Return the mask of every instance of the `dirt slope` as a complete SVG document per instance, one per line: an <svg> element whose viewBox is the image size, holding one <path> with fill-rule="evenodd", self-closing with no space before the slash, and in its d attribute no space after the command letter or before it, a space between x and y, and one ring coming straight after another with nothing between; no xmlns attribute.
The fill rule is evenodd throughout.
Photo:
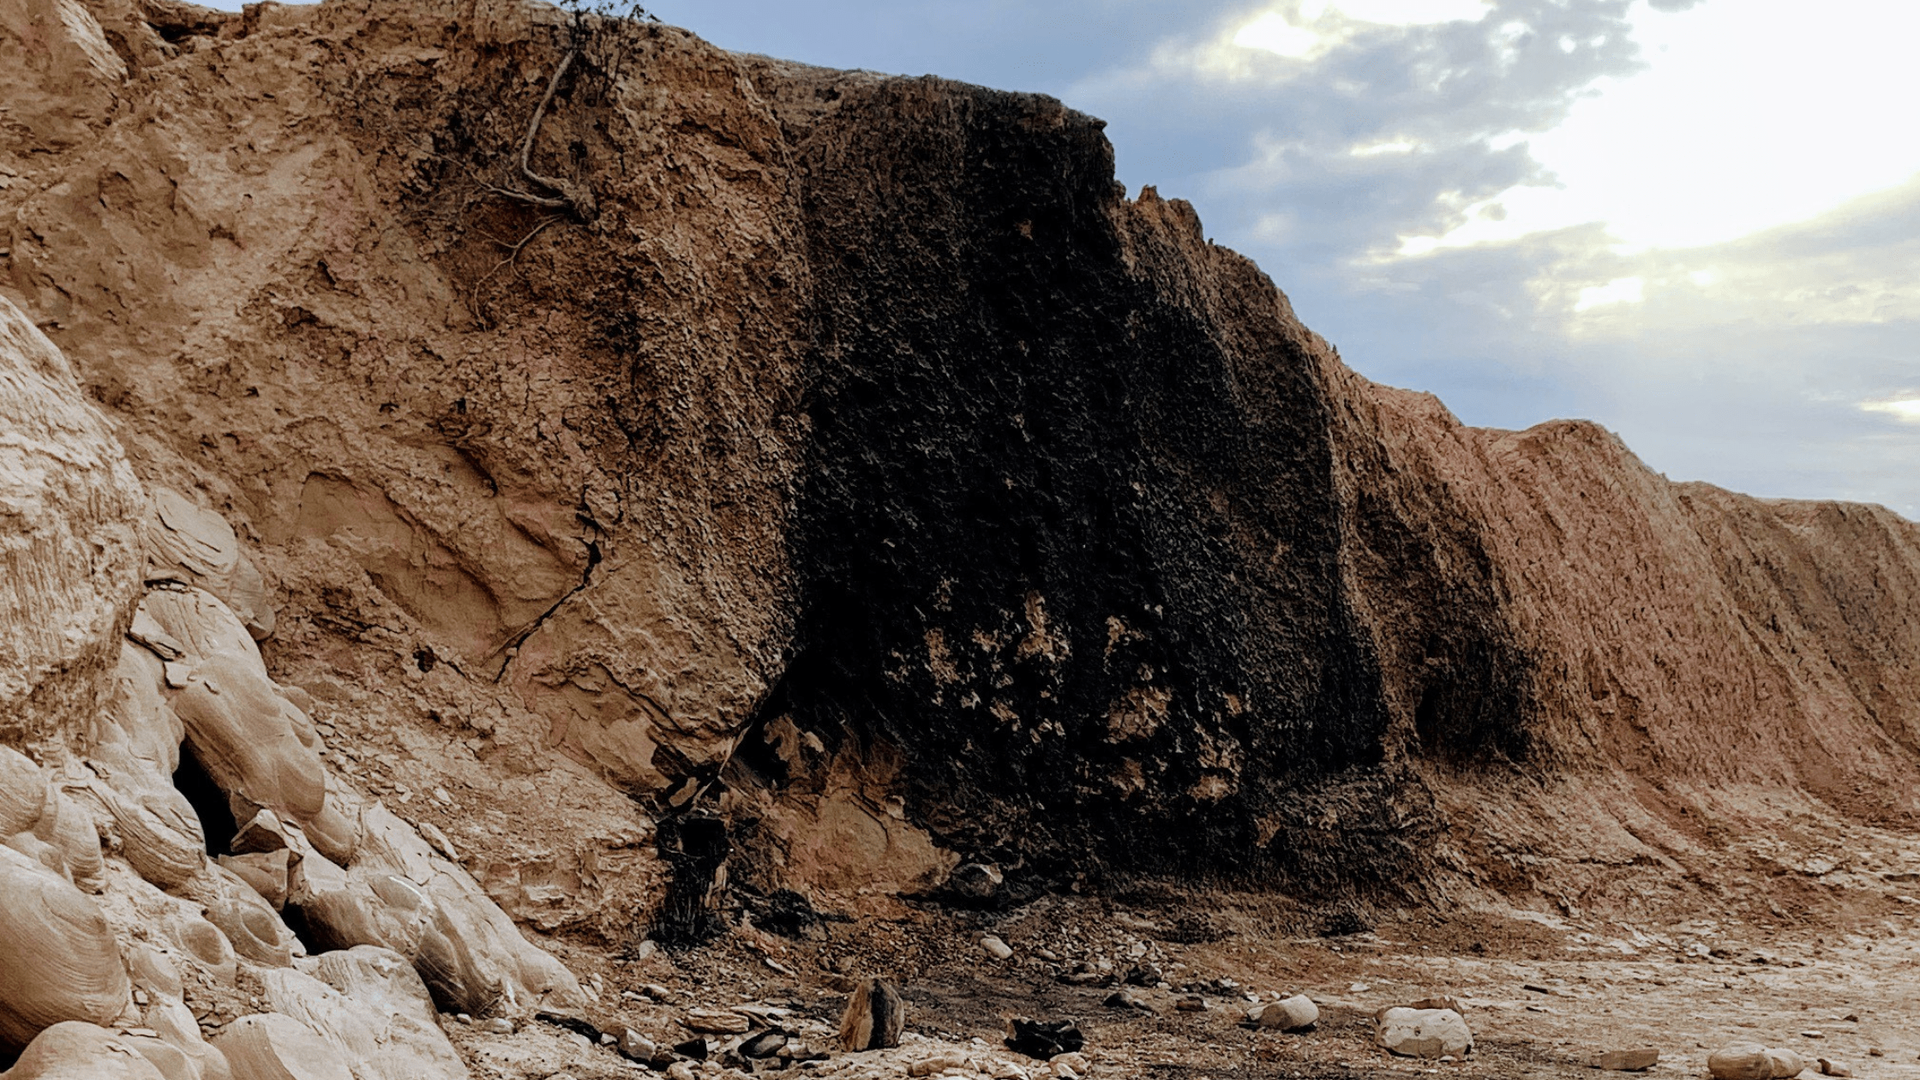
<svg viewBox="0 0 1920 1080"><path fill-rule="evenodd" d="M1908 827L1917 809L1920 529L1876 507L1762 502L1653 475L1606 431L1565 421L1518 433L1463 428L1432 398L1374 386L1347 370L1251 262L1209 243L1187 204L1118 190L1100 123L1044 98L734 57L669 26L604 31L561 83L532 144L531 171L591 190L591 209L558 207L515 158L571 37L559 12L506 2L262 4L231 17L158 0L0 0L7 111L0 123L0 287L59 345L116 423L136 473L228 518L265 577L279 622L260 648L275 679L306 692L376 794L450 793L409 810L447 832L493 897L518 918L617 940L653 918L671 865L711 869L674 824L661 860L652 825L712 813L729 824L736 886L798 889L824 908L933 886L961 859L994 859L1028 892L1132 873L1200 873L1400 903L1499 898L1516 906L1679 903L1751 869L1750 842L1801 816Z"/></svg>

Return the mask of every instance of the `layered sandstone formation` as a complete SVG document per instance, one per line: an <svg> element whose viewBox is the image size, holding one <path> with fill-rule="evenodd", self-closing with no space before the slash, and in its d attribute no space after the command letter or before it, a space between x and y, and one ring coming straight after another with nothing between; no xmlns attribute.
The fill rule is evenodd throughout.
<svg viewBox="0 0 1920 1080"><path fill-rule="evenodd" d="M392 1016L341 1020L369 984L342 959L374 948L392 995L474 1013L585 992L512 921L609 945L662 921L693 929L729 900L789 888L823 909L933 889L962 861L996 861L1015 896L1125 873L1194 872L1378 900L1633 903L1790 850L1753 841L1793 814L1910 827L1920 786L1920 528L1876 507L1765 502L1654 475L1601 428L1563 421L1516 433L1464 428L1433 398L1372 385L1347 369L1253 264L1209 242L1187 204L1118 190L1100 123L1044 98L736 57L657 23L575 26L553 9L509 2L260 4L231 16L162 0L1 0L0 127L0 647L0 795L10 798L3 947L73 976L68 1000L0 986L0 1035L11 1049L57 1031L68 1056L110 1055L113 1035L62 1024L131 1022L129 984L170 1008L169 986L253 965L274 973L266 1010L214 1043L161 1039L195 1062L361 1044ZM518 156L555 71L572 55L528 158ZM151 948L126 936L137 921L164 928ZM412 1062L445 1058L424 1033Z"/></svg>
<svg viewBox="0 0 1920 1080"><path fill-rule="evenodd" d="M474 879L403 820L327 769L324 744L312 720L268 674L255 643L276 621L260 580L225 520L164 487L148 500L106 418L85 399L62 353L8 300L0 298L0 477L9 518L4 618L9 644L0 782L0 1052L11 1078L118 1075L186 1080L297 1075L456 1077L467 1071L436 1023L434 1007L475 1014L583 1004L587 997L570 971L526 940ZM243 975L268 986L266 1007L227 1026L211 1045L185 1002L189 993L236 993ZM281 918L296 915L319 956Z"/></svg>

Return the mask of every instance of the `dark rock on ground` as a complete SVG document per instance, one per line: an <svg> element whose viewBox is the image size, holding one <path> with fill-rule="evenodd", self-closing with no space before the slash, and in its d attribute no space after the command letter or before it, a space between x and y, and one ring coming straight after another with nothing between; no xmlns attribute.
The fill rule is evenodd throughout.
<svg viewBox="0 0 1920 1080"><path fill-rule="evenodd" d="M1011 1049L1035 1058L1047 1059L1063 1053L1077 1052L1084 1047L1084 1036L1073 1021L1039 1021L1024 1017L1016 1017L1009 1020L1009 1033L1003 1042Z"/></svg>
<svg viewBox="0 0 1920 1080"><path fill-rule="evenodd" d="M968 906L991 907L999 904L1006 899L1005 877L996 865L979 863L965 863L955 869L946 882L946 893L954 901Z"/></svg>

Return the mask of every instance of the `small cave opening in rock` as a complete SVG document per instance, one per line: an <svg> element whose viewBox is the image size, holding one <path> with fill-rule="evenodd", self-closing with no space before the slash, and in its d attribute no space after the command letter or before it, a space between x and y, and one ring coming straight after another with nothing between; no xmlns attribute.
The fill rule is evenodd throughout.
<svg viewBox="0 0 1920 1080"><path fill-rule="evenodd" d="M317 932L317 928L311 923L304 908L289 901L279 912L282 922L307 951L311 955L342 948L351 948L353 943L343 943L334 936Z"/></svg>
<svg viewBox="0 0 1920 1080"><path fill-rule="evenodd" d="M195 809L203 830L207 853L213 856L228 854L239 826L234 818L225 792L220 789L188 744L183 744L180 763L173 777L174 785Z"/></svg>

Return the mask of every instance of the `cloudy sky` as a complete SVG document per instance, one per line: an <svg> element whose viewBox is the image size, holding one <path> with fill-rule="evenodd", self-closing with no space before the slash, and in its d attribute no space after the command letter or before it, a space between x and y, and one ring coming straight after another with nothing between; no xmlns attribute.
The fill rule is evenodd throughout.
<svg viewBox="0 0 1920 1080"><path fill-rule="evenodd" d="M1656 470L1764 495L1868 499L1920 519L1920 66L1910 62L1920 5L1865 0L1009 0L658 0L649 10L722 46L834 66L945 76L1051 95L1108 120L1122 181L1193 201L1214 238L1255 258L1352 365L1375 379L1436 392L1468 423L1520 428L1555 416L1589 416L1618 431Z"/></svg>

